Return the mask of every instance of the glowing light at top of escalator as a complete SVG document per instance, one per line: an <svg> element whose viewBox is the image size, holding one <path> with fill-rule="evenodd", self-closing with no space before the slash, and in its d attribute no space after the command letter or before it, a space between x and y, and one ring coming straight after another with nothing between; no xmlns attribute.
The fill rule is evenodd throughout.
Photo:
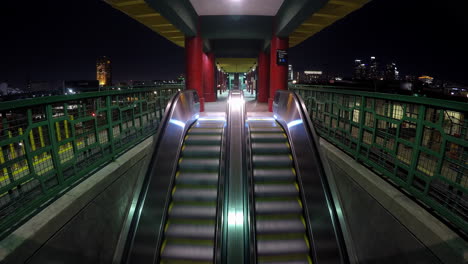
<svg viewBox="0 0 468 264"><path fill-rule="evenodd" d="M181 121L175 119L171 119L169 122L182 128L185 128L185 123Z"/></svg>
<svg viewBox="0 0 468 264"><path fill-rule="evenodd" d="M303 123L304 122L300 119L296 120L294 120L288 123L287 122L287 127L290 128Z"/></svg>
<svg viewBox="0 0 468 264"><path fill-rule="evenodd" d="M197 119L200 121L226 121L225 117L203 117L201 118Z"/></svg>
<svg viewBox="0 0 468 264"><path fill-rule="evenodd" d="M275 119L271 117L249 117L248 116L247 121L274 121Z"/></svg>
<svg viewBox="0 0 468 264"><path fill-rule="evenodd" d="M229 104L239 106L245 103L245 100L244 99L239 97L240 98L230 98L228 101Z"/></svg>
<svg viewBox="0 0 468 264"><path fill-rule="evenodd" d="M228 225L235 226L239 226L244 224L244 217L243 212L229 212L228 215Z"/></svg>

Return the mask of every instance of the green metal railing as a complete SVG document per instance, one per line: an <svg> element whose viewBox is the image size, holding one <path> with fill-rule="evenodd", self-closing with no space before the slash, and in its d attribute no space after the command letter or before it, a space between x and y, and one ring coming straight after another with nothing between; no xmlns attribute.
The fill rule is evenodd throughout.
<svg viewBox="0 0 468 264"><path fill-rule="evenodd" d="M310 86L292 85L288 88L300 95L306 104L312 121L319 135L353 156L357 160L372 168L376 173L388 178L465 232L468 231L468 103L402 95L364 92Z"/></svg>
<svg viewBox="0 0 468 264"><path fill-rule="evenodd" d="M145 88L117 91L95 92L74 95L45 97L0 103L0 235L4 236L22 222L84 178L144 139L156 132L165 110L165 106L172 95L184 87L180 85L165 85Z"/></svg>

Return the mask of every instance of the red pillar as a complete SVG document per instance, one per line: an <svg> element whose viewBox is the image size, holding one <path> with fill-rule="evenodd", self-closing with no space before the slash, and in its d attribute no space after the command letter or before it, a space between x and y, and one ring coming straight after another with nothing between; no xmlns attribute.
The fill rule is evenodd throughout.
<svg viewBox="0 0 468 264"><path fill-rule="evenodd" d="M215 92L215 58L214 53L210 52L211 53L203 54L203 61L204 83L204 97L206 102L214 102L216 101Z"/></svg>
<svg viewBox="0 0 468 264"><path fill-rule="evenodd" d="M260 103L265 103L268 101L269 89L269 85L270 63L270 59L268 54L262 51L259 53L258 62L258 90L257 101Z"/></svg>
<svg viewBox="0 0 468 264"><path fill-rule="evenodd" d="M203 79L203 72L201 67L203 60L203 44L202 39L199 35L195 37L185 37L186 66L186 89L191 89L196 90L200 99L200 111L203 112L204 110L204 102Z"/></svg>
<svg viewBox="0 0 468 264"><path fill-rule="evenodd" d="M288 65L277 65L276 57L277 55L277 50L287 50L289 46L289 37L283 38L278 37L274 34L271 41L270 58L270 87L268 103L269 105L269 111L272 111L272 105L276 91L279 90L287 90L287 81Z"/></svg>

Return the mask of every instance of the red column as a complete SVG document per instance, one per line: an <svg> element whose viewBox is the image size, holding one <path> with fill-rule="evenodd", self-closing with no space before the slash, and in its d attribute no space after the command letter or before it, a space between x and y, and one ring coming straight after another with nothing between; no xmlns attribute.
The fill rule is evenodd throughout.
<svg viewBox="0 0 468 264"><path fill-rule="evenodd" d="M257 101L260 103L265 103L268 101L269 89L269 85L270 63L270 59L268 54L262 51L259 53L258 62L258 90Z"/></svg>
<svg viewBox="0 0 468 264"><path fill-rule="evenodd" d="M203 112L204 110L204 103L203 80L203 72L201 67L203 60L203 44L202 39L199 35L195 37L185 37L186 66L186 89L191 89L196 90L199 96L200 100L200 111Z"/></svg>
<svg viewBox="0 0 468 264"><path fill-rule="evenodd" d="M215 58L214 53L210 52L211 53L203 54L203 61L204 83L204 97L206 102L214 102L216 101L215 92Z"/></svg>
<svg viewBox="0 0 468 264"><path fill-rule="evenodd" d="M276 58L277 54L277 50L287 50L289 46L289 38L281 38L273 35L271 42L270 57L270 87L268 103L269 105L269 111L272 111L272 105L276 91L279 90L287 90L287 81L288 65L277 65Z"/></svg>

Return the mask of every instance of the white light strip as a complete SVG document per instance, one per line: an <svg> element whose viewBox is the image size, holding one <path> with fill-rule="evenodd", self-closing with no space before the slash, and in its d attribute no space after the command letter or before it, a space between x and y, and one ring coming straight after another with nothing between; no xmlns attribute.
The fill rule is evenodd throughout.
<svg viewBox="0 0 468 264"><path fill-rule="evenodd" d="M173 119L172 118L169 122L175 125L179 126L183 128L185 127L185 123L181 121Z"/></svg>
<svg viewBox="0 0 468 264"><path fill-rule="evenodd" d="M297 120L292 121L287 124L288 128L290 128L297 125L302 124L303 122L303 121L299 119Z"/></svg>

